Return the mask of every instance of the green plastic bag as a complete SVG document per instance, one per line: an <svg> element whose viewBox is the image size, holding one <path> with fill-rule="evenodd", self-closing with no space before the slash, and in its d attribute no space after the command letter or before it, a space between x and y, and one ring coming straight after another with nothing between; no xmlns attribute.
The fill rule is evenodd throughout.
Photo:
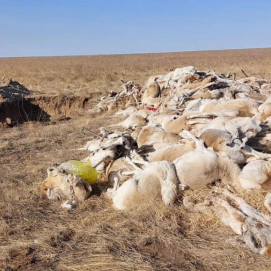
<svg viewBox="0 0 271 271"><path fill-rule="evenodd" d="M60 167L65 170L68 174L74 174L80 177L90 184L94 184L96 182L98 174L97 170L94 168L92 166L90 161L84 162L75 160L71 160L61 164Z"/></svg>

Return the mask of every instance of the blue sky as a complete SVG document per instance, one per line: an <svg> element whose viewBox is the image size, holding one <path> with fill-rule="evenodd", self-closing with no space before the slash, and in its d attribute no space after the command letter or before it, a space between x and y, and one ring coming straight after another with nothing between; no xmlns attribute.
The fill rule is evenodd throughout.
<svg viewBox="0 0 271 271"><path fill-rule="evenodd" d="M211 0L207 1L197 0L137 0L76 0L0 0L1 13L0 20L0 57L17 56L44 56L67 55L118 54L184 51L222 49L271 47L271 0Z"/></svg>

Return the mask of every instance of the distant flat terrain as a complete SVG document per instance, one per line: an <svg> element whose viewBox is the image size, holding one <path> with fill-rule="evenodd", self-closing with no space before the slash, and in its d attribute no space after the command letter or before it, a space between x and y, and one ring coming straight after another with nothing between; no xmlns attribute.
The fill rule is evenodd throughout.
<svg viewBox="0 0 271 271"><path fill-rule="evenodd" d="M238 78L243 77L240 70L242 69L250 76L264 77L271 80L271 48L264 49L255 49L233 50L210 51L184 52L149 54L113 55L85 56L49 57L9 58L0 58L0 76L10 77L14 80L18 81L23 84L29 89L38 91L42 93L51 94L63 93L68 94L82 93L86 94L92 91L106 91L112 89L117 90L120 86L120 79L131 80L142 84L147 80L149 76L157 74L165 74L174 68L193 65L199 70L208 70L214 69L219 73L235 72Z"/></svg>

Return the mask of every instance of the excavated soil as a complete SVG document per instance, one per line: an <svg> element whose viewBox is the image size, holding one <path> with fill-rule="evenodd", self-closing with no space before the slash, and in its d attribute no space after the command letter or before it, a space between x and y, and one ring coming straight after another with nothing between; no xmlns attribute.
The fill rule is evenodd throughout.
<svg viewBox="0 0 271 271"><path fill-rule="evenodd" d="M25 97L31 94L31 91L29 90L24 86L18 82L8 78L3 78L0 82L0 102L11 102L16 100L20 100L20 99Z"/></svg>
<svg viewBox="0 0 271 271"><path fill-rule="evenodd" d="M21 124L28 121L36 121L45 122L49 121L53 119L69 119L72 117L82 113L82 112L95 106L95 99L102 93L94 93L85 97L77 96L43 96L23 97L20 99L0 103L0 123L5 124L8 122L9 126L12 126L17 124Z"/></svg>
<svg viewBox="0 0 271 271"><path fill-rule="evenodd" d="M0 82L0 126L5 127L9 127L26 122L31 121L48 122L46 121L69 119L74 116L81 114L87 109L91 109L96 104L95 99L101 96L102 92L94 92L90 94L82 96L68 95L35 95L35 92L29 90L23 85L16 81L4 77Z"/></svg>

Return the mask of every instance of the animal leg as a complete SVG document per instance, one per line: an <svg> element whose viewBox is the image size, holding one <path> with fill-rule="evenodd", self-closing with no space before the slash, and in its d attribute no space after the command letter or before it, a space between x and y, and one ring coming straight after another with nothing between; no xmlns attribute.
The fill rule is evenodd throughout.
<svg viewBox="0 0 271 271"><path fill-rule="evenodd" d="M119 180L116 176L114 179L114 185L112 191L112 197L113 199L116 194L117 190L119 187Z"/></svg>
<svg viewBox="0 0 271 271"><path fill-rule="evenodd" d="M133 159L134 158L143 162L145 161L136 150L132 150L130 154L131 159L132 157L131 162Z"/></svg>
<svg viewBox="0 0 271 271"><path fill-rule="evenodd" d="M179 191L183 191L188 188L188 186L184 184L180 184L182 183L178 184L178 189Z"/></svg>
<svg viewBox="0 0 271 271"><path fill-rule="evenodd" d="M238 205L241 211L246 215L250 217L263 223L271 226L271 216L267 215L264 214L259 211L248 204L241 198L232 193L228 190L226 189L222 189L218 188L215 190L219 193L221 193L227 197L228 197L234 200Z"/></svg>
<svg viewBox="0 0 271 271"><path fill-rule="evenodd" d="M228 197L232 199L240 206L244 201L243 199L237 196L233 193L226 189L217 187L213 190L217 193L225 195L227 197Z"/></svg>
<svg viewBox="0 0 271 271"><path fill-rule="evenodd" d="M126 171L119 173L124 176L128 176L133 175L137 172L135 171Z"/></svg>
<svg viewBox="0 0 271 271"><path fill-rule="evenodd" d="M204 124L208 123L208 121L204 119L202 120L188 121L184 124L189 125L200 124Z"/></svg>
<svg viewBox="0 0 271 271"><path fill-rule="evenodd" d="M139 104L136 96L138 95L134 94L132 95L135 100L137 106Z"/></svg>
<svg viewBox="0 0 271 271"><path fill-rule="evenodd" d="M223 200L219 198L217 198L216 201L218 203L227 210L227 211L231 216L231 217L240 222L245 222L245 215L237 209L229 204L229 202L225 200Z"/></svg>
<svg viewBox="0 0 271 271"><path fill-rule="evenodd" d="M185 100L183 97L182 97L178 105L178 108L180 108L183 104Z"/></svg>
<svg viewBox="0 0 271 271"><path fill-rule="evenodd" d="M214 117L218 117L218 115L214 113L200 113L202 114L198 114L187 116L186 118L187 120L197 118L205 118Z"/></svg>
<svg viewBox="0 0 271 271"><path fill-rule="evenodd" d="M191 139L196 143L196 148L201 148L205 149L204 143L199 139L198 139L194 136L188 131L186 130L184 130L180 133L182 133Z"/></svg>
<svg viewBox="0 0 271 271"><path fill-rule="evenodd" d="M245 147L246 143L248 140L247 136L246 138L245 136L242 140L242 145L240 146Z"/></svg>
<svg viewBox="0 0 271 271"><path fill-rule="evenodd" d="M195 107L199 105L201 102L202 98L201 98L197 101L199 102L196 102L192 107L191 105L190 111ZM193 95L196 91L192 94L190 95Z"/></svg>
<svg viewBox="0 0 271 271"><path fill-rule="evenodd" d="M142 160L133 159L132 162L139 164L146 165L150 164L149 163L149 162ZM141 168L140 170L142 170Z"/></svg>
<svg viewBox="0 0 271 271"><path fill-rule="evenodd" d="M242 150L242 152L246 155L251 155L257 157L257 158L265 160L265 159L269 159L271 158L271 154L262 153L255 150L251 147L247 145L246 144Z"/></svg>
<svg viewBox="0 0 271 271"><path fill-rule="evenodd" d="M108 156L106 156L106 157L102 159L94 165L91 167L96 168L98 166L107 159L112 157Z"/></svg>
<svg viewBox="0 0 271 271"><path fill-rule="evenodd" d="M126 156L125 159L135 170L141 170L141 168L140 168L134 164L133 160L132 162L130 158Z"/></svg>

